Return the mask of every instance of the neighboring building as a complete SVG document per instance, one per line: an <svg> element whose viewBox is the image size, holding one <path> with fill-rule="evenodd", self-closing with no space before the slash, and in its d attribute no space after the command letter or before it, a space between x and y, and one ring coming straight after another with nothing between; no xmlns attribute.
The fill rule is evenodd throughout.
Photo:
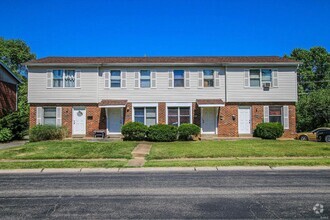
<svg viewBox="0 0 330 220"><path fill-rule="evenodd" d="M39 124L47 124L62 125L68 127L70 134L74 135L92 136L94 130L106 128L108 135L119 134L123 124L130 121L137 121L149 125L160 123L165 124L179 125L183 123L193 123L202 127L202 134L215 134L228 137L236 137L240 135L251 135L257 124L263 122L281 122L285 129L284 137L293 137L296 132L297 75L296 70L299 63L291 59L273 56L258 57L49 57L32 61L27 63L29 71L28 99L30 104L30 127Z"/></svg>
<svg viewBox="0 0 330 220"><path fill-rule="evenodd" d="M1 117L9 113L17 110L17 99L18 85L21 81L1 62L0 63L0 117Z"/></svg>

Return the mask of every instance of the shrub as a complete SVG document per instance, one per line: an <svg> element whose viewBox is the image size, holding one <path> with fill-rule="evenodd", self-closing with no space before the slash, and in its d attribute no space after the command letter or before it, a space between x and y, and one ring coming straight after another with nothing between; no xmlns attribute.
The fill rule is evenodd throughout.
<svg viewBox="0 0 330 220"><path fill-rule="evenodd" d="M162 124L158 124L156 125L150 126L147 131L147 136L148 140L152 141L163 142L168 142L175 141L177 138L177 127L170 125Z"/></svg>
<svg viewBox="0 0 330 220"><path fill-rule="evenodd" d="M7 142L13 139L13 135L10 129L6 128L4 128L0 130L0 142Z"/></svg>
<svg viewBox="0 0 330 220"><path fill-rule="evenodd" d="M147 126L139 122L130 122L122 126L121 132L124 137L124 140L137 140L135 141L143 140L145 139L147 130L148 128Z"/></svg>
<svg viewBox="0 0 330 220"><path fill-rule="evenodd" d="M67 135L67 129L64 127L58 127L50 125L38 125L30 129L29 139L30 137L30 142L34 142L48 140L60 140L64 139Z"/></svg>
<svg viewBox="0 0 330 220"><path fill-rule="evenodd" d="M263 139L275 139L280 137L283 135L284 131L283 127L281 123L261 123L259 124L258 124L254 132L254 136L256 137L260 137Z"/></svg>
<svg viewBox="0 0 330 220"><path fill-rule="evenodd" d="M179 126L178 131L179 139L182 140L193 140L193 136L196 136L200 134L201 130L202 129L198 126L194 124L183 124Z"/></svg>
<svg viewBox="0 0 330 220"><path fill-rule="evenodd" d="M21 139L26 133L28 126L28 118L24 117L19 114L19 112L14 112L7 115L0 119L0 129L5 128L6 128L10 129L13 135L13 139Z"/></svg>

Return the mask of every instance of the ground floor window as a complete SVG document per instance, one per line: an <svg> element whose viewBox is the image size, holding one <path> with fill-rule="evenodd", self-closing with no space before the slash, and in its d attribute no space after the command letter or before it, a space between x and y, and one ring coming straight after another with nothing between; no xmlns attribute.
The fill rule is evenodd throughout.
<svg viewBox="0 0 330 220"><path fill-rule="evenodd" d="M157 114L156 107L135 107L134 110L134 121L136 122L140 122L148 126L155 125L157 121Z"/></svg>
<svg viewBox="0 0 330 220"><path fill-rule="evenodd" d="M191 123L190 117L191 119L190 112L190 107L168 107L168 124L170 125L179 126L184 123Z"/></svg>
<svg viewBox="0 0 330 220"><path fill-rule="evenodd" d="M43 109L44 116L44 120L43 120L45 125L56 125L56 108L54 107L47 107Z"/></svg>
<svg viewBox="0 0 330 220"><path fill-rule="evenodd" d="M282 117L282 106L269 106L269 122L277 122L281 123L283 122Z"/></svg>

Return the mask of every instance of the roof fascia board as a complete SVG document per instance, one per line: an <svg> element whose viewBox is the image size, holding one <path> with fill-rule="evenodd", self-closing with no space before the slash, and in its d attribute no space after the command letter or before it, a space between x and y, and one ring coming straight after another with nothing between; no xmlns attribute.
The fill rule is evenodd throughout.
<svg viewBox="0 0 330 220"><path fill-rule="evenodd" d="M0 65L8 72L9 72L9 73L18 83L22 83L22 81L17 77L16 76L10 69L9 71L9 69L5 64L0 61Z"/></svg>

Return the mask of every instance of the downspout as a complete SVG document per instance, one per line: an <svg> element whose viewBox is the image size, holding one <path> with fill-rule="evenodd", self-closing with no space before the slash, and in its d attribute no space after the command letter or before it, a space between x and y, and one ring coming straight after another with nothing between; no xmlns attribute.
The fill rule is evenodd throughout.
<svg viewBox="0 0 330 220"><path fill-rule="evenodd" d="M18 91L19 87L17 83L16 85L16 112L18 109Z"/></svg>
<svg viewBox="0 0 330 220"><path fill-rule="evenodd" d="M225 103L227 103L227 64L225 67Z"/></svg>

